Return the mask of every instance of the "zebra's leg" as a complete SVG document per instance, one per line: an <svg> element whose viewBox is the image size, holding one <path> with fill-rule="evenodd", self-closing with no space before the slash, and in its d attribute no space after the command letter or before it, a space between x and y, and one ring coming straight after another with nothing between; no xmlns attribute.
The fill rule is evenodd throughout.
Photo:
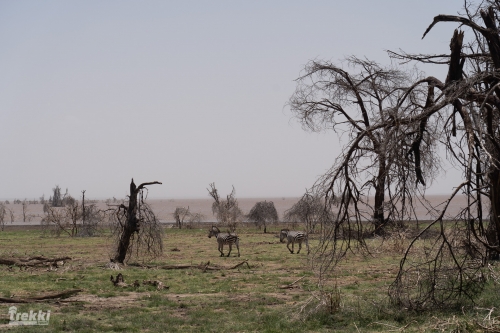
<svg viewBox="0 0 500 333"><path fill-rule="evenodd" d="M292 255L294 252L293 250L294 244L295 243L291 242L292 244L292 248L291 250L289 246L290 242L287 242L287 247Z"/></svg>
<svg viewBox="0 0 500 333"><path fill-rule="evenodd" d="M306 236L305 241L305 242L307 249L307 253L309 256L310 250L308 242L308 238Z"/></svg>
<svg viewBox="0 0 500 333"><path fill-rule="evenodd" d="M229 257L232 250L232 243L227 244L229 245L229 251L227 255L227 257Z"/></svg>
<svg viewBox="0 0 500 333"><path fill-rule="evenodd" d="M238 251L238 257L240 257L239 243L239 239L238 241L237 239L235 243Z"/></svg>
<svg viewBox="0 0 500 333"><path fill-rule="evenodd" d="M302 246L302 242L300 239L298 243L299 244L299 248L297 254L299 254Z"/></svg>
<svg viewBox="0 0 500 333"><path fill-rule="evenodd" d="M220 253L222 254L219 256L223 257L224 256L223 251L223 243L220 243L219 245L219 249L218 247Z"/></svg>

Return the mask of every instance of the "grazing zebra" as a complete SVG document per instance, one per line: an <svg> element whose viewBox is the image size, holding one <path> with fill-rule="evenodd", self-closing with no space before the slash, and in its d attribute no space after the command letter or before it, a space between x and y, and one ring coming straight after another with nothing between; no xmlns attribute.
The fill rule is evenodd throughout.
<svg viewBox="0 0 500 333"><path fill-rule="evenodd" d="M287 247L292 254L294 253L294 243L298 243L299 244L299 248L297 252L298 255L300 251L302 246L302 242L304 241L307 247L308 253L309 255L310 249L309 251L308 237L307 233L303 231L291 231L288 229L282 229L280 233L280 242L284 243L285 239L287 240ZM292 244L292 249L288 248L290 243Z"/></svg>
<svg viewBox="0 0 500 333"><path fill-rule="evenodd" d="M212 226L210 230L209 231L208 237L210 238L213 236L215 236L217 240L218 245L218 249L221 254L220 256L222 257L224 256L223 252L223 248L224 244L229 245L229 252L227 255L228 258L230 254L232 249L232 245L235 244L237 248L238 252L238 257L240 257L239 244L239 240L238 236L234 233L221 233L217 226Z"/></svg>

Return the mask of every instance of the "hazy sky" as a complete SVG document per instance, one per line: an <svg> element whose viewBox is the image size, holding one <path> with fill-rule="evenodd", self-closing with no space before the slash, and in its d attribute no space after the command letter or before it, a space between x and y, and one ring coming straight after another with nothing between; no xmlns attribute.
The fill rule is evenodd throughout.
<svg viewBox="0 0 500 333"><path fill-rule="evenodd" d="M164 184L150 187L149 197L170 198L207 197L208 184L214 182L224 196L234 184L238 197L300 196L333 162L339 151L340 144L335 133L306 133L294 119L285 104L295 90L295 80L310 59L339 60L351 54L389 64L386 49L413 52L448 53L450 37L457 24L441 23L422 41L421 36L436 14L455 14L461 9L462 1L441 0L343 1L16 1L0 1L0 137L1 147L0 198L37 198L43 194L48 197L56 184L78 197L83 189L88 197L125 197L131 177L138 183L158 180ZM429 193L448 193L456 180L451 182L442 177ZM442 69L425 68L426 73L445 79Z"/></svg>

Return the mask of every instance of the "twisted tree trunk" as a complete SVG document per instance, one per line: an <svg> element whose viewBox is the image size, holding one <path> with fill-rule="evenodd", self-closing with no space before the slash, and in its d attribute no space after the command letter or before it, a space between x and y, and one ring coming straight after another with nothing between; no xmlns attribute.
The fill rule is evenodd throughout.
<svg viewBox="0 0 500 333"><path fill-rule="evenodd" d="M132 235L140 230L140 226L139 221L137 217L137 202L138 204L137 196L144 187L148 185L159 184L163 183L155 181L154 182L142 183L137 187L132 179L130 186L129 205L128 207L124 206L122 207L126 208L126 222L123 227L123 231L119 241L116 255L114 259L115 262L123 264L127 255L127 252L129 248Z"/></svg>

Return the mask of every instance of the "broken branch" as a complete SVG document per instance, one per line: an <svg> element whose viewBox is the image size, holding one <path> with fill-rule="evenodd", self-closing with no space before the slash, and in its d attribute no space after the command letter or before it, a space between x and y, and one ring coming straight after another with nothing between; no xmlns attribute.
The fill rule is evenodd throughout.
<svg viewBox="0 0 500 333"><path fill-rule="evenodd" d="M0 297L0 302L7 303L30 303L38 301L45 300L61 298L66 298L72 296L77 293L82 291L82 289L70 289L72 290L67 290L62 292L49 294L47 295L41 296L37 296L26 298L12 298Z"/></svg>
<svg viewBox="0 0 500 333"><path fill-rule="evenodd" d="M293 282L287 285L283 285L277 288L282 289L289 289L293 288L293 285L303 279L306 276L303 276Z"/></svg>

